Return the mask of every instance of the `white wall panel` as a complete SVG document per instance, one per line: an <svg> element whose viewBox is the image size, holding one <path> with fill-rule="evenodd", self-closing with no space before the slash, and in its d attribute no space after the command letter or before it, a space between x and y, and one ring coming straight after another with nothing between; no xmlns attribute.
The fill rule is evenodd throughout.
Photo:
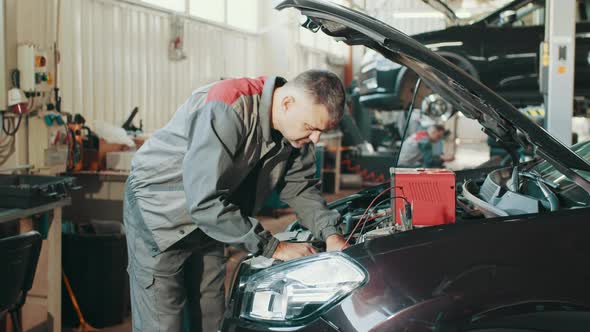
<svg viewBox="0 0 590 332"><path fill-rule="evenodd" d="M139 117L143 120L146 131L152 131L164 125L180 104L190 95L191 91L203 84L225 77L253 76L257 74L256 48L257 36L233 31L191 20L185 20L185 51L187 58L181 61L173 61L168 59L168 45L172 17L164 13L109 0L62 0L62 21L61 38L62 64L60 68L60 81L63 97L63 109L70 112L83 114L88 120L101 120L116 124L122 124L134 106L138 106L140 110Z"/></svg>
<svg viewBox="0 0 590 332"><path fill-rule="evenodd" d="M18 25L17 32L17 41L21 43L33 43L43 48L47 48L51 47L55 38L55 33L53 11L54 2L50 0L18 0L16 13ZM13 13L7 12L6 15L12 15Z"/></svg>

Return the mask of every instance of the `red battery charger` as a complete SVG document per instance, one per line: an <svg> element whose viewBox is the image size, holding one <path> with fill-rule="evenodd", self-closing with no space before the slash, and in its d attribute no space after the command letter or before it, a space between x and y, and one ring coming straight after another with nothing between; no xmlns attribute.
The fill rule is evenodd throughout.
<svg viewBox="0 0 590 332"><path fill-rule="evenodd" d="M391 184L395 189L392 193L392 202L394 222L401 225L400 212L405 213L404 199L398 197L405 197L412 207L412 222L413 226L430 226L454 223L455 219L456 194L455 185L455 175L453 171L445 169L405 168L390 168Z"/></svg>

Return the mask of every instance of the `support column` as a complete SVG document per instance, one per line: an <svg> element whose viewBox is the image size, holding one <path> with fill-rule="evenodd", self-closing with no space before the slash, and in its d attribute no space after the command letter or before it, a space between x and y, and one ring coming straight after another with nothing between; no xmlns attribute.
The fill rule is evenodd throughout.
<svg viewBox="0 0 590 332"><path fill-rule="evenodd" d="M574 102L574 75L576 4L576 0L547 0L546 5L545 49L549 56L541 59L548 66L547 73L547 84L546 115L545 124L548 131L555 137L568 146L572 144L572 121Z"/></svg>

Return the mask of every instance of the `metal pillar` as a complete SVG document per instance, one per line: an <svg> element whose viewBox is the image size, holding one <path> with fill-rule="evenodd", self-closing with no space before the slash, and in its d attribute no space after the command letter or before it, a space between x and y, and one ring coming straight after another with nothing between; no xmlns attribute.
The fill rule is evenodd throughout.
<svg viewBox="0 0 590 332"><path fill-rule="evenodd" d="M576 0L546 0L545 29L545 42L542 48L542 65L546 67L546 117L545 122L547 130L554 136L568 146L572 144L572 119L574 103L574 75L576 4Z"/></svg>

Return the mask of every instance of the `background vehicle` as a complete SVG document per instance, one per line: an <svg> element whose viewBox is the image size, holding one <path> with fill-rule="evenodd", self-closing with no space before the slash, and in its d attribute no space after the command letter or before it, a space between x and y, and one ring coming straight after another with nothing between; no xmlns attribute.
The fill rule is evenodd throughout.
<svg viewBox="0 0 590 332"><path fill-rule="evenodd" d="M453 25L446 29L413 35L413 38L453 63L503 97L517 107L543 104L543 98L539 90L538 74L539 68L539 45L544 40L545 0L515 0L482 18L471 21L460 21L448 6L435 6L444 11ZM417 76L406 68L382 57L379 53L369 52L365 58L359 75L360 101L363 107L386 110L407 109ZM584 112L590 97L590 5L584 0L578 4L578 20L576 25L575 96ZM419 101L430 92L425 87L416 98ZM433 4L445 2L441 0L427 0Z"/></svg>

